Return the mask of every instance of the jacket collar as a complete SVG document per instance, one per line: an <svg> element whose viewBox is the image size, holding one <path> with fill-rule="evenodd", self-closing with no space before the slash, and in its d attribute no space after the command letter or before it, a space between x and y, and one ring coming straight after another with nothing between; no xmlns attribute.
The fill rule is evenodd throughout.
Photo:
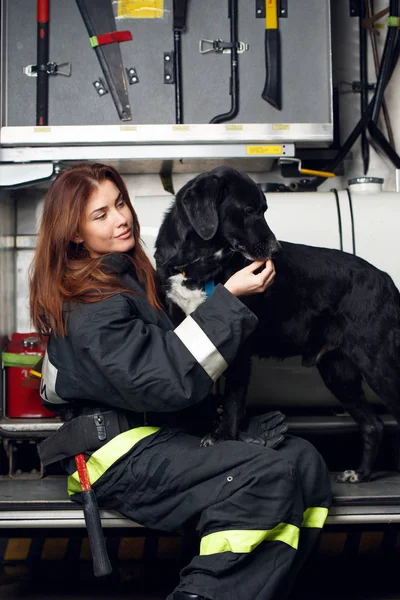
<svg viewBox="0 0 400 600"><path fill-rule="evenodd" d="M136 277L136 273L135 268L131 259L127 255L123 253L116 252L110 254L104 255L101 259L101 263L105 265L110 271L116 274L121 275L128 273Z"/></svg>

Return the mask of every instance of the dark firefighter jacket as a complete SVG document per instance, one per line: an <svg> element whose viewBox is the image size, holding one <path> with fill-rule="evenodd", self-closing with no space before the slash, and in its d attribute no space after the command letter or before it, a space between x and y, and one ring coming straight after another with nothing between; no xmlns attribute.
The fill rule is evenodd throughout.
<svg viewBox="0 0 400 600"><path fill-rule="evenodd" d="M41 394L43 403L53 410L72 406L76 408L103 406L134 412L138 418L137 425L143 425L143 416L137 413L171 413L182 410L203 400L211 390L213 383L234 359L240 346L255 328L258 319L243 303L219 283L211 296L176 328L164 312L152 309L129 260L123 253L106 256L107 265L120 275L122 283L135 294L119 293L110 298L89 304L75 304L67 316L67 334L64 338L50 336L42 371ZM157 425L163 424L159 418Z"/></svg>

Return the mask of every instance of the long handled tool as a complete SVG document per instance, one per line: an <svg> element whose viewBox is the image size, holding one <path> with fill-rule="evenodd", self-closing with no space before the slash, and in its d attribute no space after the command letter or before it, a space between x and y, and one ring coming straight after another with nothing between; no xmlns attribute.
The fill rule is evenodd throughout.
<svg viewBox="0 0 400 600"><path fill-rule="evenodd" d="M266 79L264 88L261 95L263 99L277 109L281 111L282 105L281 74L281 49L278 14L278 0L265 0L265 51Z"/></svg>
<svg viewBox="0 0 400 600"><path fill-rule="evenodd" d="M48 125L48 88L49 90L48 80L49 74L47 69L47 65L49 61L49 0L37 0L37 74L36 97L36 125Z"/></svg>
<svg viewBox="0 0 400 600"><path fill-rule="evenodd" d="M388 30L383 51L381 65L378 75L372 110L371 119L367 126L370 134L378 144L398 170L400 167L400 158L395 150L387 140L378 127L378 118L381 110L384 97L384 92L399 58L400 42L400 0L390 0L390 15L388 21Z"/></svg>
<svg viewBox="0 0 400 600"><path fill-rule="evenodd" d="M368 104L368 62L367 39L367 32L363 24L364 19L366 15L366 9L364 0L359 0L359 46L360 68L360 83L361 87L360 94L360 103L361 115L365 114ZM361 143L363 166L364 174L367 174L369 168L370 154L369 143L365 129L361 135Z"/></svg>
<svg viewBox="0 0 400 600"><path fill-rule="evenodd" d="M183 124L183 108L182 85L181 47L181 33L185 32L186 28L186 20L187 0L173 0L173 21L174 43L174 64L175 86L175 115L177 124Z"/></svg>
<svg viewBox="0 0 400 600"><path fill-rule="evenodd" d="M69 77L71 73L71 66L69 62L57 63L49 61L49 0L37 0L37 59L36 64L30 64L23 67L23 73L30 77L36 77L36 125L40 126L44 126L48 124L49 84L49 77L60 75Z"/></svg>
<svg viewBox="0 0 400 600"><path fill-rule="evenodd" d="M75 456L75 462L77 469L82 492L82 500L85 522L88 533L88 537L93 559L94 574L98 577L108 575L113 571L109 560L102 528L96 497L91 485L84 454L82 453ZM36 364L35 369L31 369L29 373L31 378L40 380L42 376L41 371L43 359Z"/></svg>
<svg viewBox="0 0 400 600"><path fill-rule="evenodd" d="M94 574L98 577L107 575L112 572L112 568L108 556L97 503L95 494L91 487L84 454L79 454L75 456L75 462L78 472L80 483L82 490L82 499L85 522L86 526L93 559Z"/></svg>
<svg viewBox="0 0 400 600"><path fill-rule="evenodd" d="M376 76L378 76L379 70L379 55L378 51L375 26L374 23L389 12L389 8L383 10L374 15L373 14L373 4L372 0L365 0L366 6L366 18L363 25L368 28L369 32L373 55ZM395 142L389 114L385 98L382 99L382 111L385 123L389 142L394 149L395 147Z"/></svg>
<svg viewBox="0 0 400 600"><path fill-rule="evenodd" d="M210 120L212 124L225 122L236 117L239 111L239 84L238 61L238 52L241 47L238 38L238 4L237 0L228 0L228 16L230 20L230 44L223 44L228 48L229 46L231 57L231 71L229 92L231 97L231 107L228 112L217 115Z"/></svg>

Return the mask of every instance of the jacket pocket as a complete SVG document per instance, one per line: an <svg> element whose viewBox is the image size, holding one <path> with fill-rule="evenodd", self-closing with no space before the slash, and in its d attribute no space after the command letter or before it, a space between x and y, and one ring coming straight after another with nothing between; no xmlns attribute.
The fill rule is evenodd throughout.
<svg viewBox="0 0 400 600"><path fill-rule="evenodd" d="M168 471L172 461L161 453L154 454L149 457L145 450L134 464L131 465L130 474L130 481L125 481L126 487L120 499L123 503L127 498L131 498L135 496L144 498L148 493L153 494L166 479L168 475Z"/></svg>
<svg viewBox="0 0 400 600"><path fill-rule="evenodd" d="M156 490L171 462L169 459L165 458L162 461L153 473L149 479L148 485L152 490Z"/></svg>

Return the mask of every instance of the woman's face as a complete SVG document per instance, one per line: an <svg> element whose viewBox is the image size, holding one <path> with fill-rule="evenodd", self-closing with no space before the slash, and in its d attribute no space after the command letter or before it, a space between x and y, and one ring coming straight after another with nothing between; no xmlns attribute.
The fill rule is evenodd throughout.
<svg viewBox="0 0 400 600"><path fill-rule="evenodd" d="M115 183L109 180L104 180L92 194L87 203L79 233L74 241L78 243L83 243L92 258L96 258L102 255L112 252L126 252L132 249L136 243L133 234L133 216L128 206L123 199L122 195Z"/></svg>

